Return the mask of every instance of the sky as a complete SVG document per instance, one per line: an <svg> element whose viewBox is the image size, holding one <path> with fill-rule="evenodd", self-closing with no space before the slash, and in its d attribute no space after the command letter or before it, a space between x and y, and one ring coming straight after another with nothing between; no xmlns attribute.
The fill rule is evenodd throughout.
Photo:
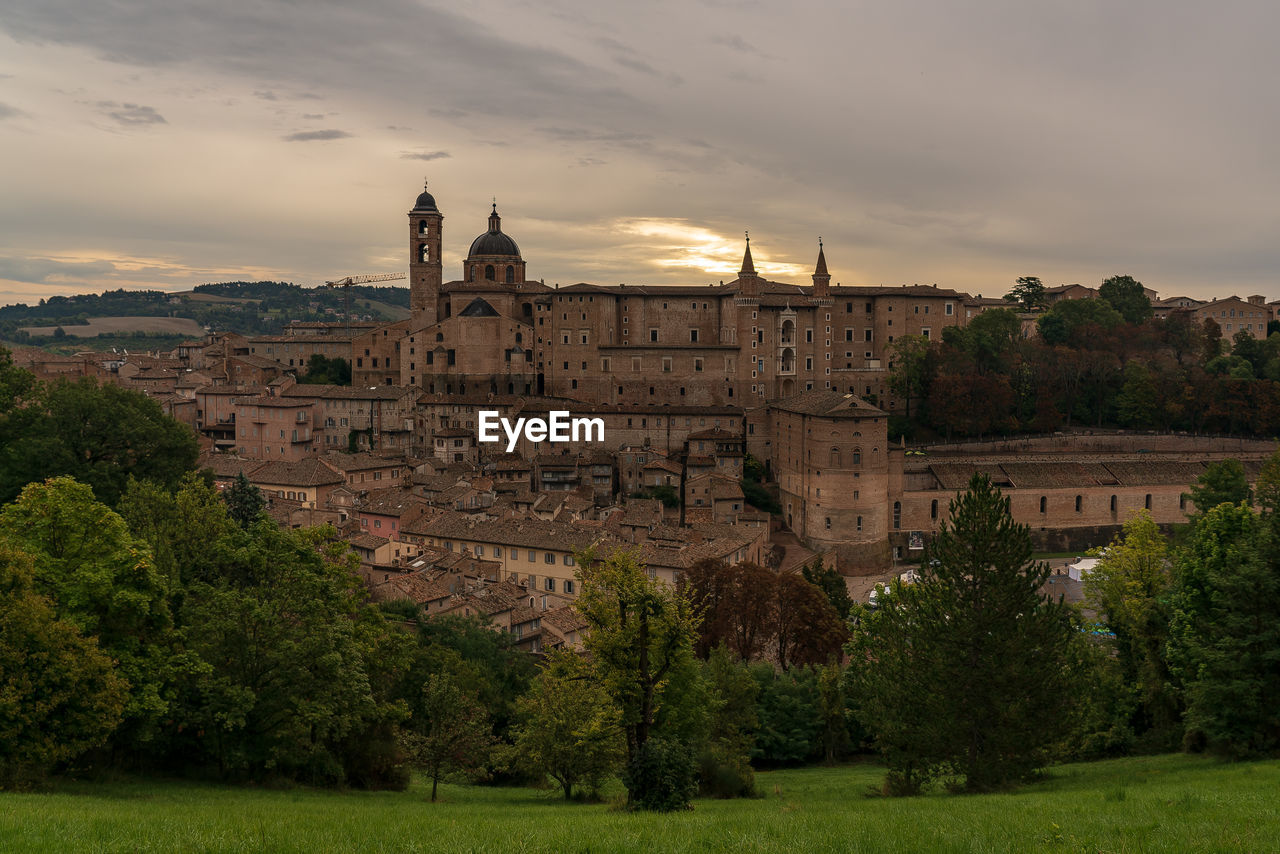
<svg viewBox="0 0 1280 854"><path fill-rule="evenodd" d="M208 281L276 279L311 285L342 276L408 270L408 211L426 179L444 215L445 279L454 278L494 199L534 278L556 283L702 284L735 278L748 229L757 270L773 279L807 284L822 237L833 281L848 285L932 283L986 296L1002 296L1020 275L1038 275L1050 286L1130 273L1164 296L1262 295L1280 300L1280 52L1274 49L1280 5L1272 2L1037 0L779 2L723 0L664 2L340 0L6 0L0 14L0 303L123 287L183 290Z"/></svg>

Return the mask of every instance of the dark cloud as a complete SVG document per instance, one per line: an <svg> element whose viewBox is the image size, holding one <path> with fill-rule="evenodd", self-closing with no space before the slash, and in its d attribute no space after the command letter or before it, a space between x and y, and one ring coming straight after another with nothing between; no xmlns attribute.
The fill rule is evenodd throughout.
<svg viewBox="0 0 1280 854"><path fill-rule="evenodd" d="M131 103L119 103L112 101L99 101L97 106L100 112L124 126L143 126L157 124L167 124L165 118L156 111L153 107Z"/></svg>
<svg viewBox="0 0 1280 854"><path fill-rule="evenodd" d="M401 159L407 159L427 161L449 158L451 155L446 151L414 152L404 151L399 155Z"/></svg>
<svg viewBox="0 0 1280 854"><path fill-rule="evenodd" d="M25 115L22 111L3 102L0 102L0 120L17 117Z"/></svg>
<svg viewBox="0 0 1280 854"><path fill-rule="evenodd" d="M54 279L66 278L80 280L88 277L101 276L115 272L117 268L114 264L105 261L75 262L36 257L31 258L10 256L0 256L0 279L31 283L49 283Z"/></svg>
<svg viewBox="0 0 1280 854"><path fill-rule="evenodd" d="M350 138L354 135L350 133L339 129L323 129L311 131L302 131L289 134L283 137L284 141L295 142L326 141Z"/></svg>

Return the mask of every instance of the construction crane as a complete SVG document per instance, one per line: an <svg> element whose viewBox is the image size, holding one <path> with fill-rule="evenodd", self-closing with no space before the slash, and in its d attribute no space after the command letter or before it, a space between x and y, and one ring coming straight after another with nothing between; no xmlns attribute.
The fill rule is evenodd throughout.
<svg viewBox="0 0 1280 854"><path fill-rule="evenodd" d="M344 304L346 320L346 331L349 339L351 334L350 286L369 283L399 280L406 279L406 275L402 273L396 274L380 274L348 276L338 280L326 281L325 285L331 287L342 287L344 294Z"/></svg>

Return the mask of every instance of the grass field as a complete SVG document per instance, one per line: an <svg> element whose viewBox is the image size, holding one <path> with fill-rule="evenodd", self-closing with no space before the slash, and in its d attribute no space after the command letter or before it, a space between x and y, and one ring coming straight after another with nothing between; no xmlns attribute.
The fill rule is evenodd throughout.
<svg viewBox="0 0 1280 854"><path fill-rule="evenodd" d="M881 779L881 770L870 765L776 771L758 774L759 799L698 802L692 811L670 815L628 813L614 804L564 804L553 792L444 785L440 803L429 804L423 784L401 793L242 789L185 782L62 783L49 793L0 794L0 851L288 852L495 851L505 852L818 851L968 852L1037 850L1073 852L1280 851L1280 762L1225 764L1201 757L1163 756L1064 766L1054 769L1046 780L1012 793L980 796L935 795L891 800L864 796Z"/></svg>
<svg viewBox="0 0 1280 854"><path fill-rule="evenodd" d="M203 329L198 322L190 318L176 317L142 316L136 317L126 316L124 317L103 317L89 318L88 323L80 325L68 324L61 327L68 336L85 337L135 332L166 333L198 338L204 335ZM53 335L58 326L45 326L41 327L24 327L23 330L34 336Z"/></svg>

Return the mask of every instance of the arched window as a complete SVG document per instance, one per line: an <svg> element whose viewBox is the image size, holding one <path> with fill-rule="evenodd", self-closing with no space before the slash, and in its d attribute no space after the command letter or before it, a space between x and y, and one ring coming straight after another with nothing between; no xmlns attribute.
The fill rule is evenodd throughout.
<svg viewBox="0 0 1280 854"><path fill-rule="evenodd" d="M425 263L429 262L429 246L423 243L420 247L420 262Z"/></svg>
<svg viewBox="0 0 1280 854"><path fill-rule="evenodd" d="M428 235L429 231L428 224L426 220L420 220L418 224L418 234L424 236Z"/></svg>
<svg viewBox="0 0 1280 854"><path fill-rule="evenodd" d="M1044 515L1047 511L1047 499L1045 496L1041 496L1039 504L1039 512Z"/></svg>
<svg viewBox="0 0 1280 854"><path fill-rule="evenodd" d="M436 340L437 342L441 342L444 340L444 336L442 332L437 332L436 335Z"/></svg>
<svg viewBox="0 0 1280 854"><path fill-rule="evenodd" d="M1075 512L1079 513L1082 512L1082 502L1083 500L1081 495L1077 495L1075 498Z"/></svg>
<svg viewBox="0 0 1280 854"><path fill-rule="evenodd" d="M852 459L853 465L860 465L861 461L861 455L860 448L855 448L853 452Z"/></svg>
<svg viewBox="0 0 1280 854"><path fill-rule="evenodd" d="M511 284L515 283L515 273L514 266L508 265L505 272L505 282Z"/></svg>
<svg viewBox="0 0 1280 854"><path fill-rule="evenodd" d="M841 453L838 447L832 447L830 453L830 465L833 467L840 467L842 464L842 460Z"/></svg>
<svg viewBox="0 0 1280 854"><path fill-rule="evenodd" d="M1145 509L1149 511L1152 509L1152 494L1145 494Z"/></svg>
<svg viewBox="0 0 1280 854"><path fill-rule="evenodd" d="M486 265L485 270L485 280L494 280L495 276L495 269L493 265Z"/></svg>
<svg viewBox="0 0 1280 854"><path fill-rule="evenodd" d="M1117 511L1117 496L1113 494L1110 498L1110 512L1114 515Z"/></svg>
<svg viewBox="0 0 1280 854"><path fill-rule="evenodd" d="M932 520L936 520L938 517L938 502L936 499L931 501L930 516Z"/></svg>
<svg viewBox="0 0 1280 854"><path fill-rule="evenodd" d="M893 505L893 525L894 529L900 529L901 525L901 502L895 501Z"/></svg>

